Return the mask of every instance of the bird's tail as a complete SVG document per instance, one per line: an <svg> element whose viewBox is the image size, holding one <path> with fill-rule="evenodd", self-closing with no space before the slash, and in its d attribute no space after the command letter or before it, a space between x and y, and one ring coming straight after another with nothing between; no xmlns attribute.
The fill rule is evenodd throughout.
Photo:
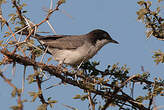
<svg viewBox="0 0 164 110"><path fill-rule="evenodd" d="M32 34L31 37L36 38L34 39L40 40L42 36L38 34Z"/></svg>
<svg viewBox="0 0 164 110"><path fill-rule="evenodd" d="M44 37L40 35L35 33L36 34L33 33L29 36L38 40L40 40ZM29 32L25 31L18 33L19 34L28 36L29 34Z"/></svg>

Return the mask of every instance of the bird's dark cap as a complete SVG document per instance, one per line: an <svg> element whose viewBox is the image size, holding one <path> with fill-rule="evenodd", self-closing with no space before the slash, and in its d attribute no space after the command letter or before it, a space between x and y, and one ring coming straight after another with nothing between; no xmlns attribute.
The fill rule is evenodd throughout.
<svg viewBox="0 0 164 110"><path fill-rule="evenodd" d="M107 39L112 43L120 44L118 43L120 42L116 42L118 41L112 39L110 35L105 31L100 29L94 29L96 30L92 30L92 31L87 34L89 34L97 38L98 39Z"/></svg>

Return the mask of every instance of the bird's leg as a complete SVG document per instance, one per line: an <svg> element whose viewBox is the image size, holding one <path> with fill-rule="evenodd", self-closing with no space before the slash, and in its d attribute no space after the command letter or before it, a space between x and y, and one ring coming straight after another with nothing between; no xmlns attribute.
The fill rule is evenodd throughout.
<svg viewBox="0 0 164 110"><path fill-rule="evenodd" d="M84 61L84 60L77 66L77 70L79 70Z"/></svg>
<svg viewBox="0 0 164 110"><path fill-rule="evenodd" d="M84 62L86 59L86 57L84 57L84 58L81 62L77 67L77 68L74 69L78 72L78 70L79 70L81 66ZM77 74L75 74L74 79L77 80L78 84L80 82L76 79L78 79Z"/></svg>
<svg viewBox="0 0 164 110"><path fill-rule="evenodd" d="M58 69L62 69L64 71L62 72L67 71L69 70L67 68L63 66L65 59L61 61L59 61L59 64L57 66Z"/></svg>
<svg viewBox="0 0 164 110"><path fill-rule="evenodd" d="M59 61L59 65L58 63L57 68L61 69L63 67L64 61L65 59L61 61Z"/></svg>
<svg viewBox="0 0 164 110"><path fill-rule="evenodd" d="M77 65L77 70L79 70L81 66L84 62L86 59L86 57L84 57L84 58L78 66Z"/></svg>

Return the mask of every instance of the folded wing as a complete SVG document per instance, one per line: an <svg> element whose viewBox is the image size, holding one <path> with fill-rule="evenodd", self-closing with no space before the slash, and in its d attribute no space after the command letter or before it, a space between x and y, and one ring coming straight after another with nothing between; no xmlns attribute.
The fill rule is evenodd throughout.
<svg viewBox="0 0 164 110"><path fill-rule="evenodd" d="M65 49L75 49L83 45L84 44L84 40L82 40L81 36L77 36L63 35L53 35L49 36L40 36L36 38L44 44L44 45L50 47L48 48Z"/></svg>

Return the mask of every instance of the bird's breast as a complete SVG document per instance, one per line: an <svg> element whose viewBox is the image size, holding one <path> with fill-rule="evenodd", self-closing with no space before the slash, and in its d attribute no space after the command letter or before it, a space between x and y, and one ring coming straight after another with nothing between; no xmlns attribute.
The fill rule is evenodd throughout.
<svg viewBox="0 0 164 110"><path fill-rule="evenodd" d="M73 66L78 65L82 62L84 62L88 60L94 56L101 48L104 45L101 45L101 43L98 45L93 45L89 43L85 43L85 44L75 49L69 49L71 50L65 49L51 49L49 50L52 54L55 60L59 61L60 62L64 62L62 63L67 64Z"/></svg>

